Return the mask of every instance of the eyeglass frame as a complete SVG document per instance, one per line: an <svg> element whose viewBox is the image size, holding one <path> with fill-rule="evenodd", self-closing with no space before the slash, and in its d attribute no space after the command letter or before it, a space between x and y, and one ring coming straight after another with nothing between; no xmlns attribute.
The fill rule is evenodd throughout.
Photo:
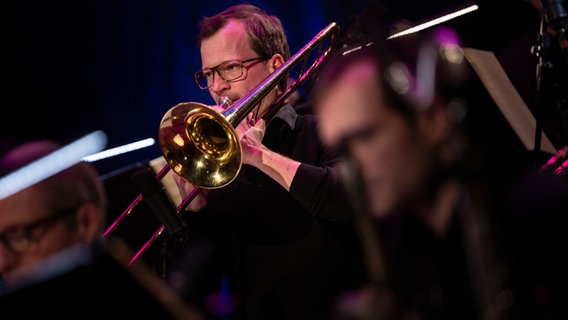
<svg viewBox="0 0 568 320"><path fill-rule="evenodd" d="M247 70L253 65L246 66L243 64L255 61L263 61L267 58L259 57L252 58L243 60L234 59L225 61L212 68L206 68L198 71L194 73L194 79L197 84L199 88L205 90L210 88L214 83L215 78L215 74L218 74L220 78L224 81L228 83L234 82L242 78L246 72L243 70ZM225 79L221 74L219 68L223 66L237 61L241 68L242 73L236 77L231 79ZM204 74L203 70L208 70L212 72L211 83L209 84L208 78ZM202 86L199 81L197 77L202 77L206 80L207 86Z"/></svg>
<svg viewBox="0 0 568 320"><path fill-rule="evenodd" d="M29 252L32 244L39 240L32 238L33 231L42 226L51 226L60 220L62 220L76 213L79 208L83 203L66 209L56 211L56 212L46 216L28 224L15 226L1 233L0 234L0 240L7 249L14 254L22 254ZM16 249L14 245L15 241L22 241L21 249Z"/></svg>

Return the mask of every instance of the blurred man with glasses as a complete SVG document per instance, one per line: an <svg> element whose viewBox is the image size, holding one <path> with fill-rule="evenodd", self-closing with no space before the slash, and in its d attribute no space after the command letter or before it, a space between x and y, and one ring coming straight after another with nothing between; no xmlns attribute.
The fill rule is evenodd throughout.
<svg viewBox="0 0 568 320"><path fill-rule="evenodd" d="M107 201L103 185L95 169L89 163L81 163L0 200L0 276L8 282L15 281L29 273L33 274L33 267L53 255L78 244L92 245L100 239L102 228L105 222ZM15 148L1 159L1 167L3 175L14 171L56 150L59 146L51 141L43 140L28 143Z"/></svg>
<svg viewBox="0 0 568 320"><path fill-rule="evenodd" d="M117 239L103 238L102 233L107 217L107 196L103 181L92 164L82 161L20 190L0 193L0 313L3 319L8 317L29 318L54 316L61 318L94 318L118 317L169 319L202 319L198 313L189 309L164 283L142 264L125 266L131 252ZM36 140L27 142L13 148L0 158L0 177L21 173L24 181L31 174L29 169L59 150L60 146L52 140ZM40 167L49 170L50 163L45 163ZM0 183L0 190L11 189L5 188ZM35 172L39 176L43 172Z"/></svg>

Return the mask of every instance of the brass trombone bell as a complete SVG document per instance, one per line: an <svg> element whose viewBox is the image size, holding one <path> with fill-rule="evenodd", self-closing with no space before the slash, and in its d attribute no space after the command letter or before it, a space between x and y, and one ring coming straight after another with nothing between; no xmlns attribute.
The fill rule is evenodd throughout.
<svg viewBox="0 0 568 320"><path fill-rule="evenodd" d="M166 112L160 125L159 136L159 142L165 159L174 172L185 179L203 188L219 188L225 186L234 180L241 168L242 151L238 136L233 127L219 112L203 104L192 102L184 102L176 105Z"/></svg>

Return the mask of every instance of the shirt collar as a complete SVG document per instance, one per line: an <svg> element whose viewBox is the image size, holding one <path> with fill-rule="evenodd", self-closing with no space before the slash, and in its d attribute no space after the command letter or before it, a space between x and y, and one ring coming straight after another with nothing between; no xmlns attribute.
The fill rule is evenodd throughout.
<svg viewBox="0 0 568 320"><path fill-rule="evenodd" d="M287 103L276 113L275 118L279 118L283 120L292 130L294 129L295 125L298 115L297 113L291 104Z"/></svg>

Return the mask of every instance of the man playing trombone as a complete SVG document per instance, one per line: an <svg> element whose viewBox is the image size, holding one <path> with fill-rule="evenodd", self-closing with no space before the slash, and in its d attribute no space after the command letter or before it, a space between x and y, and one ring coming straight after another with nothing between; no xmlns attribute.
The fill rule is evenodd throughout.
<svg viewBox="0 0 568 320"><path fill-rule="evenodd" d="M178 255L166 280L191 303L205 310L213 317L234 313L240 319L329 319L331 306L338 294L360 284L364 276L359 239L355 232L349 203L334 167L339 161L338 154L322 146L317 133L315 119L312 114L298 115L291 104L285 104L273 118L262 118L286 90L286 77L263 98L236 128L242 148L242 169L228 186L203 190L188 206L184 216L191 236L189 248ZM236 5L201 21L198 41L203 69L195 73L195 80L201 89L208 90L217 105L225 97L234 102L245 98L265 79L286 63L290 56L287 39L279 19L252 5ZM195 183L180 178L178 182L186 195L195 188ZM228 290L221 289L223 279L228 282Z"/></svg>

